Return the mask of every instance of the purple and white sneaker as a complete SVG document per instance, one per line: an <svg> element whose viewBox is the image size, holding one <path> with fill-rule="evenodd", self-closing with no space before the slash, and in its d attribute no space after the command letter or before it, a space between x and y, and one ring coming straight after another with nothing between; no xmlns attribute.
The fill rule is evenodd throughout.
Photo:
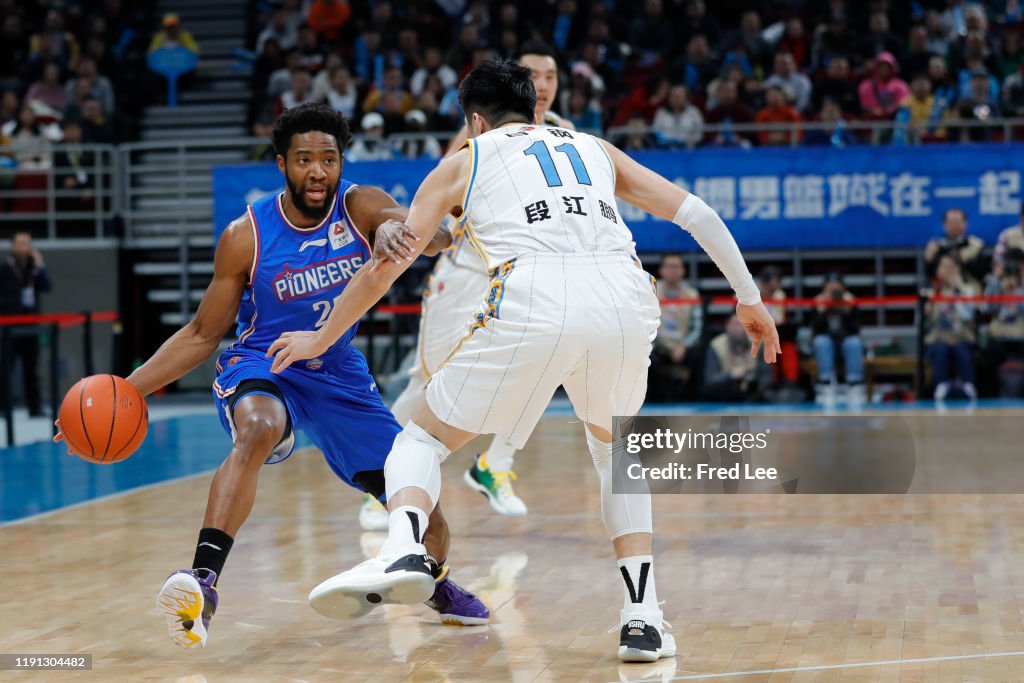
<svg viewBox="0 0 1024 683"><path fill-rule="evenodd" d="M433 595L425 604L439 613L442 623L461 626L483 625L488 623L490 614L483 602L472 593L455 584L448 576L448 569L446 568L436 583Z"/></svg>
<svg viewBox="0 0 1024 683"><path fill-rule="evenodd" d="M215 586L216 574L209 570L192 570L178 570L169 576L161 589L157 599L157 605L166 617L170 636L175 643L183 647L190 648L196 646L205 647L208 635L209 623L216 610L218 603L218 594ZM205 578L200 574L205 571Z"/></svg>

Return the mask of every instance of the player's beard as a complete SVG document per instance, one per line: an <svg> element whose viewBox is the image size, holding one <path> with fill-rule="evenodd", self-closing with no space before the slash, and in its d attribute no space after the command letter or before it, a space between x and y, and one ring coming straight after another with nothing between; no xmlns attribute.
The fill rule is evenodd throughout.
<svg viewBox="0 0 1024 683"><path fill-rule="evenodd" d="M321 207L316 207L309 204L305 201L306 185L298 186L291 179L286 177L286 182L288 190L292 203L298 211L311 220L322 221L332 207L333 198L337 191L337 183L333 184L325 183L325 195Z"/></svg>

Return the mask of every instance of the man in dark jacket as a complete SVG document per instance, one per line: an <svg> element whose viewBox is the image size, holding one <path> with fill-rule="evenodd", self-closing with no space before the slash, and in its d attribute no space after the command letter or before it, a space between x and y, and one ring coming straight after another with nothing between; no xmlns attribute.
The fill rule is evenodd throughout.
<svg viewBox="0 0 1024 683"><path fill-rule="evenodd" d="M51 290L52 285L41 254L33 247L31 235L27 232L16 232L12 239L11 253L0 262L0 315L19 315L40 313L40 294ZM33 327L14 328L11 338L11 347L6 355L8 359L7 367L1 369L9 378L13 370L13 359L21 359L26 404L31 416L42 416L38 371L39 343L37 329Z"/></svg>
<svg viewBox="0 0 1024 683"><path fill-rule="evenodd" d="M819 401L827 403L834 402L836 398L836 350L841 347L844 361L848 400L855 403L863 401L863 366L864 346L859 334L860 324L858 311L850 302L855 298L845 287L841 276L837 273L830 273L826 278L823 290L815 299L816 305L812 324L814 351L818 369L816 396Z"/></svg>

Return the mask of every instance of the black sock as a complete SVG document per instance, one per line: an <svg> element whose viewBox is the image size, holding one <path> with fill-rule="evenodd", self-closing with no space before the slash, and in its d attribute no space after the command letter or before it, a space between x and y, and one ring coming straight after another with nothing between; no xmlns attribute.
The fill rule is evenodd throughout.
<svg viewBox="0 0 1024 683"><path fill-rule="evenodd" d="M199 534L193 565L193 569L206 569L215 573L219 579L228 555L233 544L233 539L223 531L213 528L202 528Z"/></svg>
<svg viewBox="0 0 1024 683"><path fill-rule="evenodd" d="M432 575L435 580L439 579L444 572L445 568L445 560L438 560L432 563L431 570Z"/></svg>

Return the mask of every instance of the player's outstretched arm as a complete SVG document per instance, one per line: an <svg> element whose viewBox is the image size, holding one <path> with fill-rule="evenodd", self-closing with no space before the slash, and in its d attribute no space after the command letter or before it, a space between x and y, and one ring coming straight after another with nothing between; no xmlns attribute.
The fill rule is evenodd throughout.
<svg viewBox="0 0 1024 683"><path fill-rule="evenodd" d="M616 178L616 195L625 201L660 218L673 222L690 233L723 273L734 290L738 298L737 316L754 342L752 352L755 356L763 343L765 360L772 363L781 350L774 321L760 300L760 293L730 232L716 212L695 195L689 193L663 177L635 161L616 147L604 141L600 141L608 153L613 165Z"/></svg>
<svg viewBox="0 0 1024 683"><path fill-rule="evenodd" d="M396 280L423 251L433 238L445 213L462 211L459 205L464 187L468 162L468 151L464 151L441 162L425 179L415 195L405 223L410 230L411 258L397 262L388 260L378 263L372 268L362 268L335 300L333 308L325 324L317 331L288 332L282 335L268 348L267 357L274 357L272 372L279 373L297 361L316 357L324 353L382 297Z"/></svg>
<svg viewBox="0 0 1024 683"><path fill-rule="evenodd" d="M396 256L408 242L402 239L405 235L404 231L381 229L390 221L404 221L408 214L408 208L402 206L389 194L380 188L369 186L358 186L346 195L347 208L356 228L372 246L375 259ZM426 256L435 256L452 244L452 234L446 229L441 227L423 251Z"/></svg>
<svg viewBox="0 0 1024 683"><path fill-rule="evenodd" d="M204 295L194 318L166 341L150 359L132 373L127 379L145 396L178 379L193 369L214 352L236 318L241 298L252 268L255 245L252 225L247 215L234 221L221 236L215 254L213 278Z"/></svg>

